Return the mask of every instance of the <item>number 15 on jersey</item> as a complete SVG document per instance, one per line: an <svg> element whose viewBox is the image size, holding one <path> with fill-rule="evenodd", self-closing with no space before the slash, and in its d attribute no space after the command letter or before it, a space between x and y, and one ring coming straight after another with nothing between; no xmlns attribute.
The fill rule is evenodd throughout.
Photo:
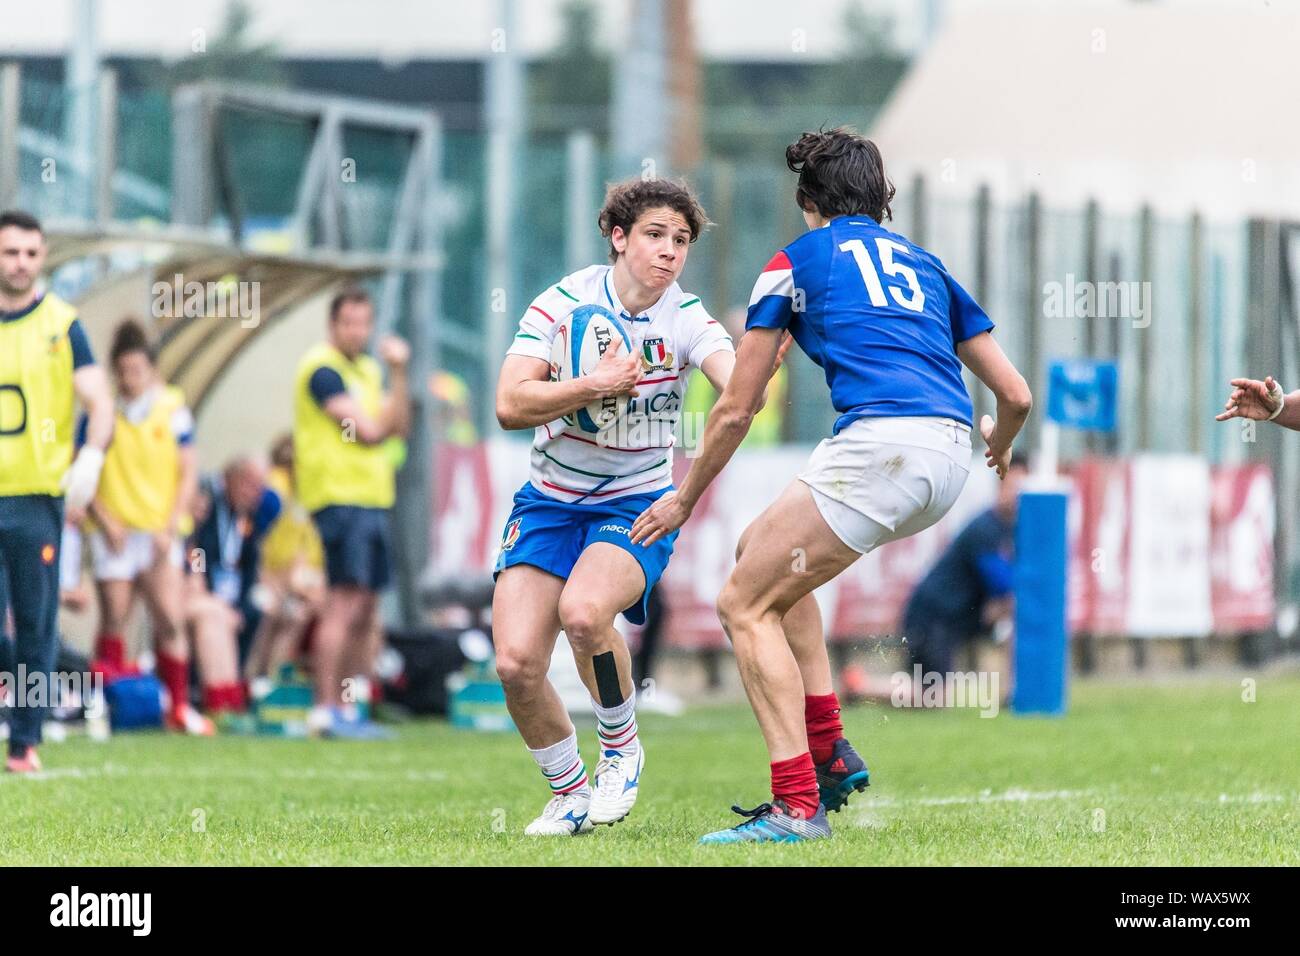
<svg viewBox="0 0 1300 956"><path fill-rule="evenodd" d="M879 236L875 241L880 264L879 271L869 251L861 239L854 238L841 243L838 248L842 251L851 253L862 276L872 305L878 307L886 307L888 303L880 272L890 277L901 280L906 286L906 290L899 283L890 283L888 290L894 301L903 308L919 313L924 310L925 298L913 268L895 259L897 253L907 254L908 250L902 243Z"/></svg>

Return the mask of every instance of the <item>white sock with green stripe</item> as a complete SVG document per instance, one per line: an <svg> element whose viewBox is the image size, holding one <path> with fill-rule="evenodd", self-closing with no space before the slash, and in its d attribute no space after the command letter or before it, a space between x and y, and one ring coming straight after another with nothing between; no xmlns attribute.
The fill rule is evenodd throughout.
<svg viewBox="0 0 1300 956"><path fill-rule="evenodd" d="M635 712L635 691L634 695L615 707L603 707L593 699L593 705L598 721L598 735L601 752L616 751L625 755L634 755L640 747Z"/></svg>
<svg viewBox="0 0 1300 956"><path fill-rule="evenodd" d="M528 750L549 783L553 796L590 790L586 769L579 753L576 731L560 742L538 750Z"/></svg>

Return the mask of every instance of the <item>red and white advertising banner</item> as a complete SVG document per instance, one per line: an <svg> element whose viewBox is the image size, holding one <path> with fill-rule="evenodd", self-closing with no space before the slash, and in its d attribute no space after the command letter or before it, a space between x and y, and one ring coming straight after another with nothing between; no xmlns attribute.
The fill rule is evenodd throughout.
<svg viewBox="0 0 1300 956"><path fill-rule="evenodd" d="M1210 479L1207 461L1191 455L1139 455L1130 461L1129 541L1126 634L1140 637L1205 636L1213 629L1210 595Z"/></svg>
<svg viewBox="0 0 1300 956"><path fill-rule="evenodd" d="M1070 590L1073 599L1070 608L1070 627L1073 632L1084 631L1105 634L1119 634L1124 632L1128 592L1129 554L1129 467L1124 461L1087 459L1072 467L1075 497L1070 508L1081 516L1076 535L1071 537Z"/></svg>
<svg viewBox="0 0 1300 956"><path fill-rule="evenodd" d="M439 578L491 569L499 542L500 526L494 521L497 497L494 493L488 445L481 443L473 446L441 445L435 460L435 511L431 529L430 556L433 571Z"/></svg>
<svg viewBox="0 0 1300 956"><path fill-rule="evenodd" d="M1274 622L1275 612L1274 572L1275 496L1271 470L1262 463L1241 466L1216 468L1211 473L1211 544L1210 553L1211 597L1216 631L1238 633L1271 628Z"/></svg>
<svg viewBox="0 0 1300 956"><path fill-rule="evenodd" d="M1067 515L1067 627L1072 633L1083 628L1090 611L1092 571L1094 561L1093 550L1086 533L1085 499L1080 490L1080 476L1068 475L1061 478L1070 487Z"/></svg>
<svg viewBox="0 0 1300 956"><path fill-rule="evenodd" d="M1070 468L1069 548L1069 622L1071 631L1142 636L1194 636L1271 627L1275 608L1273 585L1274 491L1271 473L1265 465L1225 466L1210 470L1202 459L1176 455L1142 455L1129 460L1086 459ZM734 563L734 549L744 529L805 466L808 448L778 448L740 451L707 492L682 530L661 585L669 612L668 641L682 648L713 648L727 645L713 605ZM946 518L919 535L883 546L816 591L828 635L836 640L895 633L909 594L954 535L996 498L997 480L977 454L964 491ZM472 448L445 446L438 458L437 511L432 530L432 563L439 576L491 571L514 494L528 478L528 445L499 438ZM679 481L690 462L679 454L674 471Z"/></svg>
<svg viewBox="0 0 1300 956"><path fill-rule="evenodd" d="M1071 520L1070 625L1072 632L1141 636L1191 636L1267 629L1273 625L1276 601L1273 586L1275 501L1271 470L1262 464L1209 467L1192 456L1143 455L1127 461L1087 459L1072 467L1076 500L1070 506L1081 515L1078 526Z"/></svg>

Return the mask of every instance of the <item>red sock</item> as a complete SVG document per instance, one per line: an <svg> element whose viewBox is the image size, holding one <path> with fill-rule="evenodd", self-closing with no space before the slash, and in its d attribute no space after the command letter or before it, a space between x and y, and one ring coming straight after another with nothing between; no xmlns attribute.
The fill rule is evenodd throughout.
<svg viewBox="0 0 1300 956"><path fill-rule="evenodd" d="M97 660L119 668L125 663L125 642L121 635L105 632L98 635L96 640L94 655Z"/></svg>
<svg viewBox="0 0 1300 956"><path fill-rule="evenodd" d="M840 718L840 704L834 692L826 695L805 697L805 716L807 733L811 754L814 764L823 764L832 757L834 743L845 735Z"/></svg>
<svg viewBox="0 0 1300 956"><path fill-rule="evenodd" d="M205 711L212 715L224 712L242 712L245 708L245 700L242 685L238 683L210 685L203 688L203 706Z"/></svg>
<svg viewBox="0 0 1300 956"><path fill-rule="evenodd" d="M171 695L171 705L173 712L189 702L188 692L189 688L189 665L187 660L171 656L163 653L158 653L158 676Z"/></svg>
<svg viewBox="0 0 1300 956"><path fill-rule="evenodd" d="M772 796L785 802L792 815L810 818L816 814L820 800L814 764L810 753L806 752L798 756L771 764Z"/></svg>

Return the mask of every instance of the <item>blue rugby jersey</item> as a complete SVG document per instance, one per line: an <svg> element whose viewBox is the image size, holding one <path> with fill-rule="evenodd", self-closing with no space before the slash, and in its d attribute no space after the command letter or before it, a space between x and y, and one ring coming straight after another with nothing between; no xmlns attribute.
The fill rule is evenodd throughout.
<svg viewBox="0 0 1300 956"><path fill-rule="evenodd" d="M745 328L787 328L805 353L824 370L837 417L834 433L862 417L937 416L972 424L972 407L955 350L958 343L995 327L983 310L949 274L938 258L865 216L841 216L791 242L766 265L752 291Z"/></svg>

